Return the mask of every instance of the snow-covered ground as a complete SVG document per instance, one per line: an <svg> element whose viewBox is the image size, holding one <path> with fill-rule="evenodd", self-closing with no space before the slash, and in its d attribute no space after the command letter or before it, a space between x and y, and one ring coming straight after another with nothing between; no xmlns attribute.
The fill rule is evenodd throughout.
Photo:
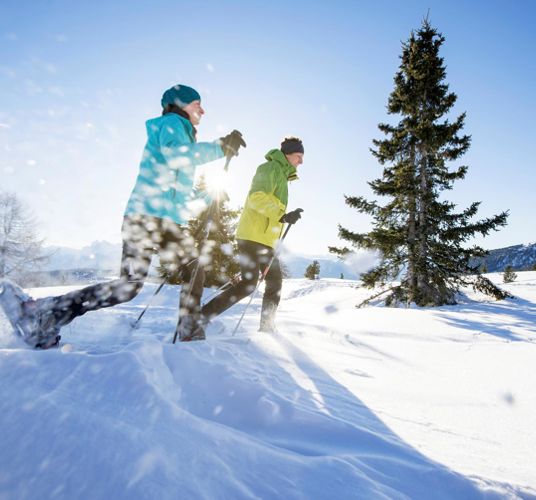
<svg viewBox="0 0 536 500"><path fill-rule="evenodd" d="M173 345L169 342L176 323L178 288L167 286L134 332L130 326L155 289L149 284L133 302L80 317L62 331L64 346L56 350L32 351L18 343L0 312L0 499L342 499L409 498L413 499L536 498L536 272L519 272L517 281L505 287L519 298L498 303L470 294L461 305L430 309L354 308L368 293L355 282L342 280L286 280L278 318L279 333L272 336L256 332L261 299L256 297L235 337L231 333L246 301L232 308L208 329L208 341ZM65 292L65 288L31 290L34 295L43 296Z"/></svg>

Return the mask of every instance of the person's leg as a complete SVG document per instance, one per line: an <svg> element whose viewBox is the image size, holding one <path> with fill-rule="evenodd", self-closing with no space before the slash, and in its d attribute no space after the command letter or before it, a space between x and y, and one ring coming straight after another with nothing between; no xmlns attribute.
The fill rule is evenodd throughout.
<svg viewBox="0 0 536 500"><path fill-rule="evenodd" d="M202 265L201 266L197 260L190 266L184 270L184 281L181 288L180 305L180 315L194 315L197 319L200 315L201 307L201 299L204 287L205 275L205 271Z"/></svg>
<svg viewBox="0 0 536 500"><path fill-rule="evenodd" d="M208 320L220 314L239 301L254 291L258 281L259 275L259 248L263 246L253 242L245 240L238 240L239 260L241 274L241 280L224 291L202 307L201 312L202 316Z"/></svg>
<svg viewBox="0 0 536 500"><path fill-rule="evenodd" d="M122 228L123 240L123 249L121 262L120 277L109 282L100 283L60 296L49 299L52 306L51 310L55 322L59 327L67 325L75 318L88 312L130 301L138 294L148 273L153 250L151 246L150 232L152 220L143 216L125 217Z"/></svg>
<svg viewBox="0 0 536 500"><path fill-rule="evenodd" d="M238 240L238 246L240 263L241 279L238 283L232 286L209 302L202 307L201 312L204 317L211 319L226 310L234 304L252 293L256 288L259 278L259 271L262 265L266 265L271 258L273 250L271 248L252 241L242 240Z"/></svg>
<svg viewBox="0 0 536 500"><path fill-rule="evenodd" d="M206 325L201 316L201 297L203 292L205 276L205 272L203 266L198 264L197 259L194 264L185 269L183 273L184 279L181 289L179 307L179 318L177 326L177 331L180 341L205 340L205 335L204 329Z"/></svg>
<svg viewBox="0 0 536 500"><path fill-rule="evenodd" d="M177 275L182 283L179 306L179 322L177 328L182 340L199 340L204 339L204 332L200 320L200 306L205 277L204 268L198 264L199 251L193 238L186 229L172 221L163 220L161 226L161 239L158 243L161 263L171 275Z"/></svg>
<svg viewBox="0 0 536 500"><path fill-rule="evenodd" d="M180 298L180 314L199 314L201 296L203 291L204 277L204 271L201 266L198 269L198 251L194 238L190 236L187 230L183 227L170 220L161 220L160 240L155 242L158 248L161 263L169 274L178 276L182 284Z"/></svg>
<svg viewBox="0 0 536 500"><path fill-rule="evenodd" d="M262 304L260 326L260 331L264 331L270 333L275 331L275 316L277 308L279 304L282 286L282 276L281 267L277 257L273 259L265 279L265 290Z"/></svg>
<svg viewBox="0 0 536 500"><path fill-rule="evenodd" d="M20 305L20 312L17 324L17 330L26 342L36 348L47 348L56 345L60 339L59 332L62 327L68 324L75 318L84 314L89 311L95 310L131 300L139 291L148 271L152 249L147 246L148 239L148 231L143 216L139 217L125 218L123 226L123 236L124 244L120 278L111 282L97 284L60 296L33 300L29 299L24 301Z"/></svg>

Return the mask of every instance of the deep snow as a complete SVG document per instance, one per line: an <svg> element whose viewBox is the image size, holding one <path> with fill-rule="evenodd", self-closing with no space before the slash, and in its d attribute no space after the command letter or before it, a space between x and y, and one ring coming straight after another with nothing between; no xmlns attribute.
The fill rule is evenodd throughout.
<svg viewBox="0 0 536 500"><path fill-rule="evenodd" d="M148 284L133 302L80 317L62 331L64 346L56 350L32 351L15 338L0 312L0 499L139 499L152 498L261 499L476 498L536 498L536 390L536 272L519 272L517 281L505 287L519 298L498 303L470 293L460 305L431 309L354 308L368 294L354 280L285 280L278 320L279 333L272 336L256 332L261 297L255 299L237 335L230 334L247 300L232 308L209 328L206 342L170 345L177 314L178 288L166 287L134 332L130 326L156 287ZM30 290L35 296L63 293L65 288Z"/></svg>

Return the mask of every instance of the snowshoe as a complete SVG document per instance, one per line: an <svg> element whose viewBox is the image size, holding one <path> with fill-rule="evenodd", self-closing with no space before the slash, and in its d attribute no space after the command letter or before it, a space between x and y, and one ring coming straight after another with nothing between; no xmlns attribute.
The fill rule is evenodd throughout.
<svg viewBox="0 0 536 500"><path fill-rule="evenodd" d="M7 318L11 324L16 334L20 336L26 343L32 347L40 349L47 349L51 347L57 346L61 337L58 334L60 329L57 325L53 314L50 299L43 299L33 300L24 292L22 288L9 280L5 279L0 281L0 304Z"/></svg>
<svg viewBox="0 0 536 500"><path fill-rule="evenodd" d="M9 280L4 279L0 281L0 304L7 318L17 333L20 333L19 328L19 324L23 314L23 304L31 299L21 288Z"/></svg>
<svg viewBox="0 0 536 500"><path fill-rule="evenodd" d="M176 337L178 336L180 342L184 342L191 341L204 340L206 339L205 332L205 327L206 323L204 321L197 319L190 315L185 316L181 317L177 326Z"/></svg>

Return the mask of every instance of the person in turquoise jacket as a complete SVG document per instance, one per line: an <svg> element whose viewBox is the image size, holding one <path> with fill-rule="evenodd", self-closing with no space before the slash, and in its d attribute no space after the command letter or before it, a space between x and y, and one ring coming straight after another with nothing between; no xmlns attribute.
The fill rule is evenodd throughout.
<svg viewBox="0 0 536 500"><path fill-rule="evenodd" d="M193 186L196 167L215 160L236 155L240 146L246 146L239 131L235 131L213 142L196 142L197 127L204 113L199 92L185 85L175 85L164 93L161 102L163 111L162 116L146 121L147 140L141 159L139 173L126 207L122 228L123 249L119 279L90 286L61 296L35 300L29 299L20 288L10 282L2 287L3 305L7 301L13 305L10 317L16 329L31 346L45 348L58 344L60 328L87 312L130 301L139 293L148 274L152 255L156 251L170 269L180 269L185 273L180 302L180 317L190 318L182 324L180 340L192 340L192 320L199 317L204 278L203 267L196 265L198 250L185 228L191 214L187 206L193 201Z"/></svg>

